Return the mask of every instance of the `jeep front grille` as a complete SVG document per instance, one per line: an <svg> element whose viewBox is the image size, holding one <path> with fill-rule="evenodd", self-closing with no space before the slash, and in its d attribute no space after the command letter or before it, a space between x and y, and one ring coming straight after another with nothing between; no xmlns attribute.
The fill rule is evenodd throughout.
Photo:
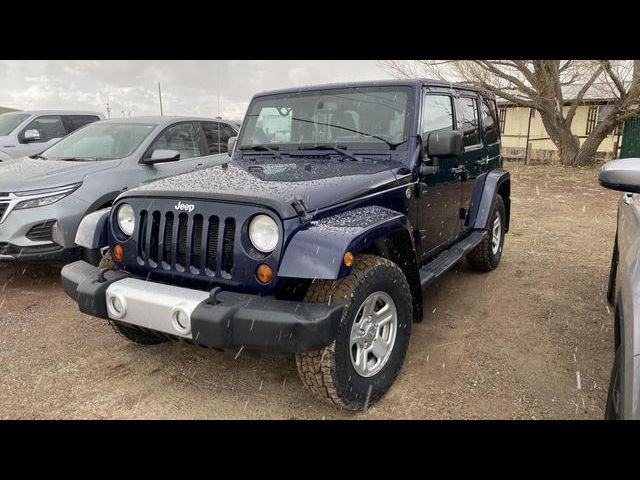
<svg viewBox="0 0 640 480"><path fill-rule="evenodd" d="M171 271L184 272L211 277L221 274L228 277L233 273L236 227L236 218L225 218L222 225L218 216L213 215L206 218L201 214L194 214L153 211L141 210L138 219L139 223L137 243L138 264ZM222 236L222 245L218 242ZM223 232L219 232L222 226Z"/></svg>

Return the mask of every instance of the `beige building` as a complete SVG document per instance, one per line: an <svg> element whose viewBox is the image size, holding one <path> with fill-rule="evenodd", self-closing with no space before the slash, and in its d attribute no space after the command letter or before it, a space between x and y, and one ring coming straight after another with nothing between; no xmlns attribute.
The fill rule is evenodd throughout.
<svg viewBox="0 0 640 480"><path fill-rule="evenodd" d="M502 136L502 153L505 158L524 159L526 154L527 140L529 144L529 159L536 160L558 160L558 153L556 147L550 139L542 122L539 112L525 107L518 107L504 100L498 99L500 125ZM572 124L572 132L583 142L595 126L607 114L608 104L611 100L604 95L591 94L584 99L577 109ZM599 147L597 155L598 159L609 159L617 157L622 138L622 128L619 128L606 138ZM564 97L571 98L570 92L580 87L574 85L572 89L568 89ZM565 105L565 112L569 109L569 105Z"/></svg>

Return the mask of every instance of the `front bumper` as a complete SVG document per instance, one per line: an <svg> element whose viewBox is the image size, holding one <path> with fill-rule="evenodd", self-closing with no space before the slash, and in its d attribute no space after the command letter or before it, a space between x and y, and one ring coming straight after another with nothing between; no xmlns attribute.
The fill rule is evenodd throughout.
<svg viewBox="0 0 640 480"><path fill-rule="evenodd" d="M121 271L106 271L101 279L99 269L83 261L77 261L62 268L62 279L65 292L78 303L81 312L100 318L114 320L190 341L206 347L228 350L241 348L286 353L293 353L319 349L331 343L335 338L343 310L342 306L279 300L274 298L220 291L211 300L209 292L178 287L139 279ZM176 320L178 313L183 315L181 323Z"/></svg>

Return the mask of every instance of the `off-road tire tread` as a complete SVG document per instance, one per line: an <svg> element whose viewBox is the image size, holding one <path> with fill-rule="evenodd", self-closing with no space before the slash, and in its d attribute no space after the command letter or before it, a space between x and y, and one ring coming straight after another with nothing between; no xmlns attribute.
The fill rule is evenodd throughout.
<svg viewBox="0 0 640 480"><path fill-rule="evenodd" d="M377 267L383 265L396 269L400 272L401 278L405 278L400 268L390 260L372 255L359 255L355 260L355 265L350 275L340 280L324 280L314 281L309 288L303 301L311 303L343 304L345 315L350 305L353 294L359 284ZM335 367L335 341L320 350L304 352L296 354L296 365L302 382L317 398L326 401L340 408L353 410L353 406L346 404L338 394L334 383ZM403 290L406 296L405 301L411 304L412 300L408 283L404 280L405 284Z"/></svg>
<svg viewBox="0 0 640 480"><path fill-rule="evenodd" d="M117 321L109 320L108 321L112 328L116 333L130 341L143 345L155 345L167 342L170 339L155 334L146 332L136 328L123 325Z"/></svg>
<svg viewBox="0 0 640 480"><path fill-rule="evenodd" d="M480 271L490 271L496 268L499 262L494 261L492 250L492 243L491 230L489 230L487 235L467 256L467 261L473 269ZM495 199L490 214L491 226L496 207L501 210L503 231L502 234L502 241L504 246L504 239L505 212L504 201L500 195L497 195Z"/></svg>

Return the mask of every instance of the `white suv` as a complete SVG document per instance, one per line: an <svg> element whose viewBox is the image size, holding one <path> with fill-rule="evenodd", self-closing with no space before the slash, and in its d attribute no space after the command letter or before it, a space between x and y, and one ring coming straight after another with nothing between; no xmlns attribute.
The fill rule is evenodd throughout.
<svg viewBox="0 0 640 480"><path fill-rule="evenodd" d="M87 124L105 119L101 113L85 111L16 111L0 114L0 162L14 158L26 157L43 151L51 146L64 136Z"/></svg>

